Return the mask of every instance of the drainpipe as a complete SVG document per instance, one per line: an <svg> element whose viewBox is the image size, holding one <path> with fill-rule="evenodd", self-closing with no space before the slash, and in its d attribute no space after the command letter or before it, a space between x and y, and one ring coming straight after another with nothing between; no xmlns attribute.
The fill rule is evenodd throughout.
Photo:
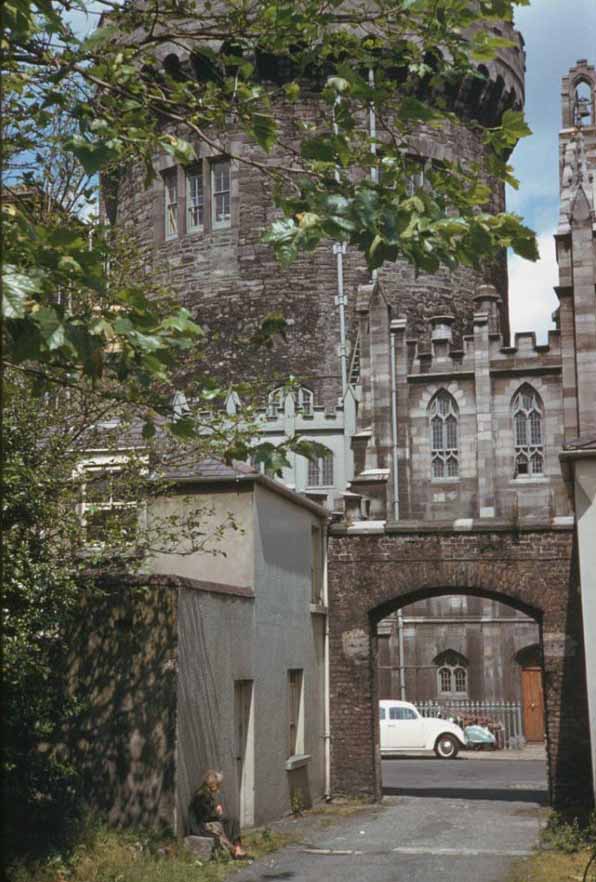
<svg viewBox="0 0 596 882"><path fill-rule="evenodd" d="M330 670L329 647L329 621L327 567L327 539L326 530L323 530L323 546L325 553L323 576L323 600L326 611L325 617L324 640L324 770L325 786L324 795L326 801L331 801L331 779L330 756L331 743L330 722Z"/></svg>
<svg viewBox="0 0 596 882"><path fill-rule="evenodd" d="M336 257L337 267L337 294L335 301L339 311L340 337L340 361L342 388L342 401L347 393L348 379L348 357L346 337L345 314L346 297L344 291L343 266L343 257L346 252L346 244L341 242L335 242L333 245L333 253ZM338 136L338 127L336 121L334 112L333 117L333 130L335 135ZM339 183L340 177L338 168L335 169L335 180ZM335 104L337 105L342 101L339 95L336 97Z"/></svg>
<svg viewBox="0 0 596 882"><path fill-rule="evenodd" d="M393 515L394 521L399 521L399 486L398 463L398 444L397 421L397 393L396 370L396 341L394 332L390 332L390 359L391 381L391 421L392 443L393 501Z"/></svg>
<svg viewBox="0 0 596 882"><path fill-rule="evenodd" d="M406 693L404 657L404 632L403 613L400 608L397 612L398 635L399 655L400 666L399 668L400 698L402 701L406 701Z"/></svg>

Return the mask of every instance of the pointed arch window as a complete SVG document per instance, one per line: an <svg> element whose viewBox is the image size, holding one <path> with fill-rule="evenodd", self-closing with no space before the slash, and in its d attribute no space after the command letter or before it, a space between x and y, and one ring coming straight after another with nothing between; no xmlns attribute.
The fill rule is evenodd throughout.
<svg viewBox="0 0 596 882"><path fill-rule="evenodd" d="M437 686L439 695L446 696L466 697L468 693L468 667L469 663L467 658L454 650L449 649L436 656L433 662L437 669Z"/></svg>
<svg viewBox="0 0 596 882"><path fill-rule="evenodd" d="M275 389L269 394L268 399L267 414L271 417L275 417L284 413L285 405L285 401L288 394L293 394L295 412L300 413L304 416L312 416L314 407L314 393L309 389L302 386L294 387L292 391L286 386L282 386Z"/></svg>
<svg viewBox="0 0 596 882"><path fill-rule="evenodd" d="M432 478L453 478L459 476L458 425L459 415L457 405L453 397L446 390L441 390L432 400L429 411L430 417Z"/></svg>
<svg viewBox="0 0 596 882"><path fill-rule="evenodd" d="M574 117L574 125L578 127L590 126L594 125L594 100L592 88L589 82L584 79L580 79L577 83L575 88L573 113Z"/></svg>
<svg viewBox="0 0 596 882"><path fill-rule="evenodd" d="M543 410L539 396L531 386L524 384L513 398L512 411L515 454L515 466L514 477L535 477L544 475L544 451Z"/></svg>

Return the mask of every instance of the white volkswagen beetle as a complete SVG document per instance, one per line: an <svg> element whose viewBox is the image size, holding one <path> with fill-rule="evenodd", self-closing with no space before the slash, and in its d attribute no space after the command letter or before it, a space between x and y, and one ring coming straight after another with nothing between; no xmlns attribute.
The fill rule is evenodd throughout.
<svg viewBox="0 0 596 882"><path fill-rule="evenodd" d="M404 752L434 751L440 759L452 759L456 757L459 750L466 746L466 740L463 730L452 722L438 718L426 718L421 716L414 705L405 701L389 700L381 700L379 704L380 720L380 744L381 754L393 754Z"/></svg>

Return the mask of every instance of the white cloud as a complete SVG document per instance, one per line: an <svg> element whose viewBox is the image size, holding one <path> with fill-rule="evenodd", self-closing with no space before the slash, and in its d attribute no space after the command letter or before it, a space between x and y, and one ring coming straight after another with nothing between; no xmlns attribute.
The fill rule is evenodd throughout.
<svg viewBox="0 0 596 882"><path fill-rule="evenodd" d="M537 237L540 254L539 262L532 263L515 255L509 255L509 297L512 334L522 331L535 331L538 343L546 343L548 330L555 327L550 317L559 304L553 288L558 282L558 272L553 235L555 231L540 233Z"/></svg>

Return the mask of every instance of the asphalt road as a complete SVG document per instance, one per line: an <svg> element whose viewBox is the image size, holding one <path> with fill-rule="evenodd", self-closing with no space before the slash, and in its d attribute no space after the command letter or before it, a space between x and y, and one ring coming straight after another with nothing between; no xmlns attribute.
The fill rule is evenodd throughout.
<svg viewBox="0 0 596 882"><path fill-rule="evenodd" d="M355 816L337 819L305 828L303 842L286 848L250 866L236 875L235 882L269 882L273 880L291 880L295 882L455 882L504 882L515 860L528 855L538 838L546 784L543 763L530 761L486 762L462 758L452 761L428 759L401 759L384 761L383 768L387 790L400 795L386 795L382 807L372 807Z"/></svg>
<svg viewBox="0 0 596 882"><path fill-rule="evenodd" d="M384 794L424 797L436 797L511 801L534 803L545 803L547 794L546 769L544 762L539 760L502 760L496 761L475 759L468 755L460 755L456 760L439 760L434 757L422 758L400 758L382 761Z"/></svg>

